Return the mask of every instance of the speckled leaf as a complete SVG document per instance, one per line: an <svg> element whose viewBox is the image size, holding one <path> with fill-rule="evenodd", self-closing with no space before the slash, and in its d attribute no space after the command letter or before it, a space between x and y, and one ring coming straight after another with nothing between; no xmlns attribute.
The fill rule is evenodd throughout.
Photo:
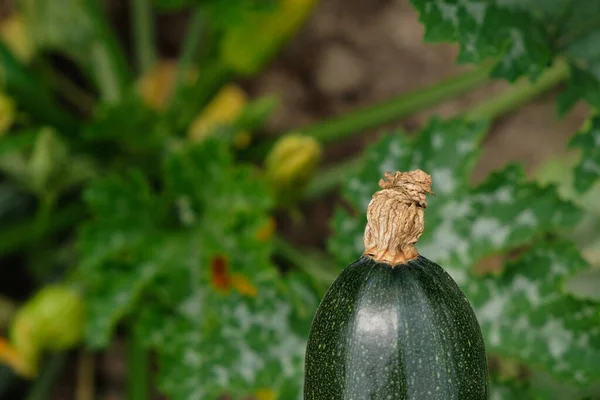
<svg viewBox="0 0 600 400"><path fill-rule="evenodd" d="M236 166L224 143L209 138L203 145L169 151L163 166L163 175L155 191L144 176L133 174L128 178L112 177L99 182L86 192L86 199L95 217L81 232L79 243L81 258L79 276L86 289L89 306L87 343L97 347L106 345L116 324L124 317L134 318L149 346L158 353L160 361L159 380L161 389L174 400L213 399L227 391L236 398L245 398L262 390L274 392L287 399L298 399L301 392L304 342L317 299L302 275L293 275L285 280L280 279L270 260L269 222L268 211L272 202L266 186L252 168Z"/></svg>
<svg viewBox="0 0 600 400"><path fill-rule="evenodd" d="M532 0L410 0L420 13L420 20L426 27L425 40L439 42L457 42L460 47L459 62L481 63L488 58L498 59L493 75L513 80L524 75L535 78L561 56L566 58L571 67L571 78L567 91L558 99L561 112L567 111L580 97L596 106L600 105L600 54L597 43L600 38L600 27L597 22L600 14L600 2L584 0L550 0L546 1Z"/></svg>
<svg viewBox="0 0 600 400"><path fill-rule="evenodd" d="M155 309L146 313L154 318L160 315L159 320L149 319L144 324L153 327L152 345L158 349L161 371L160 386L175 399L195 400L215 399L224 392L236 399L243 399L262 390L272 391L279 399L301 399L304 356L310 318L300 317L289 298L287 289L271 277L257 282L258 292L256 297L233 295L224 296L205 293L201 300L198 293L192 295L176 313L167 310L162 314ZM312 293L309 303L316 307L317 297ZM305 285L300 281L294 280L293 285ZM312 292L306 287L306 293Z"/></svg>
<svg viewBox="0 0 600 400"><path fill-rule="evenodd" d="M461 120L442 121L434 119L413 142L402 133L387 135L366 151L364 164L354 176L350 176L344 189L344 196L355 210L355 216L342 209L337 209L334 216L334 234L329 243L329 248L340 262L340 266L347 265L363 252L362 236L366 222L366 209L373 193L378 190L377 183L385 171L406 171L420 168L432 175L434 196L429 196L427 209L425 213L425 231L417 246L421 254L443 265L461 285L465 282L467 269L484 256L527 243L542 233L559 227L566 228L574 225L581 214L579 210L569 203L560 200L552 186L543 188L531 183L525 183L522 169L514 165L491 175L480 187L472 188L470 184L472 169L480 154L480 142L485 132L485 125Z"/></svg>
<svg viewBox="0 0 600 400"><path fill-rule="evenodd" d="M459 61L479 63L491 57L500 57L501 61L497 64L496 72L500 75L512 80L524 74L536 75L545 69L552 56L552 51L549 38L543 26L536 21L533 17L523 10L499 6L496 1L478 0L457 1L453 0L412 0L413 5L420 11L420 19L426 28L425 39L431 41L457 41L460 45Z"/></svg>
<svg viewBox="0 0 600 400"><path fill-rule="evenodd" d="M562 242L538 244L516 261L509 263L505 272L501 277L488 277L465 286L467 295L472 302L478 316L486 342L486 347L490 351L521 360L534 367L541 367L557 377L568 379L583 385L600 379L600 371L597 367L600 363L600 327L598 323L600 311L595 303L576 299L564 293L563 286L567 278L589 267L573 245Z"/></svg>
<svg viewBox="0 0 600 400"><path fill-rule="evenodd" d="M88 344L93 347L102 347L108 344L116 323L131 310L141 292L148 284L158 268L159 260L154 258L156 238L157 212L156 197L151 191L145 178L140 173L133 173L126 177L111 177L99 182L86 191L85 198L95 218L83 227L79 235L78 248L81 255L78 272L89 291L88 302L88 315L86 327L86 335ZM153 260L148 263L142 263L143 260Z"/></svg>
<svg viewBox="0 0 600 400"><path fill-rule="evenodd" d="M485 182L474 188L469 183L473 165L480 153L480 143L483 133L482 127L470 122L455 120L444 122L435 119L414 141L407 140L402 134L388 135L366 151L366 160L355 176L349 177L343 194L353 208L353 213L338 208L334 217L334 235L328 244L342 267L359 257L363 250L362 235L366 221L365 212L371 196L377 189L376 183L385 171L422 169L432 174L434 196L429 196L425 219L425 231L417 245L420 253L443 266L463 288L484 319L487 312L480 309L486 301L496 301L496 294L502 294L501 281L472 279L468 276L474 264L484 257L531 243L545 233L572 228L580 218L580 211L574 205L559 198L553 185L542 187L525 181L524 173L520 167L513 165L490 175ZM521 343L517 344L507 339L490 347L506 354L516 355L525 346ZM537 356L540 363L534 362L535 367L547 361L546 368L554 373L550 348L542 346ZM556 312L568 312L559 308L569 303L559 291L552 295L565 303L556 303ZM526 319L534 305L524 303L519 309ZM573 368L558 375L576 379ZM489 329L484 331L486 343L494 342ZM575 264L572 270L561 271L563 280L577 269ZM567 310L575 312L579 310L580 303L574 303ZM476 295L487 291L488 295L483 297ZM531 346L541 346L534 342L527 342ZM507 326L517 321L506 320ZM535 342L543 337L534 337Z"/></svg>
<svg viewBox="0 0 600 400"><path fill-rule="evenodd" d="M589 121L587 127L573 138L570 143L570 147L580 148L582 153L582 160L575 169L575 187L578 192L583 193L592 187L592 185L600 181L600 117L596 116Z"/></svg>

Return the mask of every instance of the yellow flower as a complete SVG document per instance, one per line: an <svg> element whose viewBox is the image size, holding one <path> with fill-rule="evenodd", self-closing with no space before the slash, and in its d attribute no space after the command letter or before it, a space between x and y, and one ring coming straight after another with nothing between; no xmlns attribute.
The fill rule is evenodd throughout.
<svg viewBox="0 0 600 400"><path fill-rule="evenodd" d="M33 58L35 51L34 45L27 29L27 25L21 15L17 13L13 13L12 15L2 21L0 25L0 38L15 55L20 61L27 63Z"/></svg>
<svg viewBox="0 0 600 400"><path fill-rule="evenodd" d="M0 136L10 129L15 119L16 109L14 101L9 97L5 95L0 93Z"/></svg>
<svg viewBox="0 0 600 400"><path fill-rule="evenodd" d="M277 399L277 395L275 391L271 389L261 389L256 392L255 396L257 400L275 400Z"/></svg>
<svg viewBox="0 0 600 400"><path fill-rule="evenodd" d="M220 125L233 124L244 110L248 101L246 94L238 85L230 84L223 87L206 107L200 115L193 121L188 130L188 137L193 141L199 142L203 140L211 134ZM233 138L240 146L249 143L249 134L246 132L240 132L236 135L240 138ZM247 136L244 139L243 135Z"/></svg>
<svg viewBox="0 0 600 400"><path fill-rule="evenodd" d="M312 176L321 158L321 145L312 137L300 134L292 133L284 136L278 140L268 155L265 161L266 173L280 204L286 205L298 198L307 182Z"/></svg>
<svg viewBox="0 0 600 400"><path fill-rule="evenodd" d="M143 74L137 83L137 88L145 104L151 108L160 111L164 110L167 106L171 97L173 88L175 83L177 68L177 60L160 60L155 66ZM190 71L186 78L189 83L194 82L199 72L195 69Z"/></svg>
<svg viewBox="0 0 600 400"><path fill-rule="evenodd" d="M221 43L221 57L225 63L235 71L244 75L250 75L259 71L262 67L278 50L303 24L316 4L316 0L283 0L277 3L277 8L271 12L260 11L246 17L245 21L226 31Z"/></svg>

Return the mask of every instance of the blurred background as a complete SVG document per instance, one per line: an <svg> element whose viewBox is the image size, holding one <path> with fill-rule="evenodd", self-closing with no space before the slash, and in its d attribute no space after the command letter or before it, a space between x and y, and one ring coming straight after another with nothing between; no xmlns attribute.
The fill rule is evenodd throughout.
<svg viewBox="0 0 600 400"><path fill-rule="evenodd" d="M432 117L451 118L496 97L517 85L501 79L489 79L473 66L457 65L457 45L424 43L425 30L416 9L406 0L342 0L298 1L290 15L280 17L282 42L270 47L250 73L227 74L209 62L216 53L213 45L230 29L243 25L247 13L271 13L240 1L229 7L218 0L208 0L201 14L186 1L164 1L157 7L146 1L0 0L0 31L4 47L0 55L2 80L6 87L0 105L0 285L0 330L7 339L0 341L0 357L4 365L0 379L0 399L90 399L193 398L173 389L173 381L162 386L153 379L143 388L130 388L136 374L146 375L132 367L131 360L137 358L142 369L156 370L162 362L132 345L129 322L124 323L104 346L84 332L80 303L98 281L80 277L87 272L70 267L91 262L92 255L81 261L74 246L80 236L102 231L94 224L81 228L91 217L81 201L89 181L113 173L125 177L125 168L134 165L151 172L164 151L178 147L160 131L155 138L150 134L160 125L200 143L215 122L241 126L224 128L235 151L234 161L266 166L271 182L286 168L268 148L279 138L295 132L327 132L320 143L298 141L278 157L294 159L306 174L288 185L307 188L307 196L275 191L276 207L252 200L267 221L266 233L296 248L296 252L266 248L257 258L285 272L295 269L291 259L304 253L321 260L333 231L332 220L336 207L347 207L339 187L348 182L335 167L359 156L384 133L400 131L411 137ZM560 181L575 154L566 145L587 120L592 108L580 101L562 117L557 116L556 98L566 87L559 79L496 114L482 143L482 152L470 180L475 185L510 162L522 163L528 176L543 181ZM534 381L537 387L551 387L555 397L507 391L495 398L600 399L600 391L591 383L582 390L520 364L491 356L490 368L515 380ZM404 105L396 105L396 117L381 117L374 123L361 123L359 134L339 134L353 128L327 129L323 121L350 114L404 95ZM41 340L14 329L21 314L26 318L55 321L70 308L76 310L63 319L75 329L71 338L56 332L51 341L65 345L41 350ZM240 386L241 390L223 394L222 399L286 400L294 398L285 386L275 391ZM108 68L96 51L96 29L122 47L122 64ZM593 271L569 287L597 309L594 298L600 300L599 275ZM456 77L466 83L451 96L433 91L420 107L409 95ZM59 282L72 282L81 298L70 299L68 292L35 297L44 286ZM477 265L478 271L500 272L508 255L504 253L487 256ZM101 210L102 196L91 192L86 198L94 215L112 207L120 214L118 199ZM120 95L112 84L124 67L134 76ZM586 197L584 216L598 216L600 200L595 193ZM211 257L213 287L229 281L216 259ZM131 311L150 303L139 300L110 321L130 320ZM599 266L598 247L586 246L584 255L592 266ZM252 293L256 284L252 279L232 284L240 293ZM123 282L122 292L145 291L132 280ZM202 84L185 86L186 75L208 77ZM161 186L161 179L148 172L149 190ZM133 99L140 96L145 108L162 116L147 116ZM154 37L151 54L144 54L143 39ZM342 266L332 266L321 281L330 281ZM315 304L305 301L305 320L310 321ZM189 71L182 71L177 60L187 54ZM323 288L310 288L312 301L323 295ZM217 93L224 96L218 107L208 101ZM115 295L106 285L96 299ZM195 398L211 400L215 389L209 390ZM193 119L212 104L211 116ZM113 274L98 262L97 274ZM139 23L152 14L153 27ZM329 170L317 184L310 179ZM587 231L597 242L598 228ZM135 131L130 143L120 138ZM185 51L196 43L200 53ZM176 99L175 106L167 106L169 95ZM122 257L142 257L132 250ZM106 17L106 25L89 20ZM32 359L39 371L30 374ZM298 29L284 33L286 24ZM105 308L120 306L107 300ZM244 48L251 55L263 51ZM573 190L561 188L571 199ZM58 301L59 314L50 308ZM195 43L188 38L197 29ZM196 375L198 382L211 379ZM22 351L33 357L25 361ZM93 154L78 159L75 154ZM35 306L23 308L35 299ZM170 285L167 277L160 285Z"/></svg>

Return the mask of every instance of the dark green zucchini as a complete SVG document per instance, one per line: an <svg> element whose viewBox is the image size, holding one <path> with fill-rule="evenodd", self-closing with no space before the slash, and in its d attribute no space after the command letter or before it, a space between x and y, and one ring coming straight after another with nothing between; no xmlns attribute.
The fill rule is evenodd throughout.
<svg viewBox="0 0 600 400"><path fill-rule="evenodd" d="M377 207L377 193L369 207L369 221L365 235L366 252L363 256L345 269L328 290L314 318L307 346L304 400L482 400L488 398L488 372L483 338L475 315L463 292L453 280L440 266L417 253L412 246L422 231L422 209L427 205L423 200L419 204L420 211L414 209L415 203L407 202L405 193L390 204L388 195L382 203L385 207ZM399 229L381 229L381 215L392 211L391 222L397 217L404 222ZM373 238L371 234L384 231L413 238L414 242L404 240ZM397 232L417 225L405 221L421 221L421 227L407 236ZM403 212L405 206L411 210ZM392 241L395 247L388 246Z"/></svg>

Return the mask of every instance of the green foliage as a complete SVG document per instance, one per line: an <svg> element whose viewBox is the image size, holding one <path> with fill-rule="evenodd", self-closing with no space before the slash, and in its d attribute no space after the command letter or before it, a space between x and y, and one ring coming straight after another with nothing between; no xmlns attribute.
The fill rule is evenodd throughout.
<svg viewBox="0 0 600 400"><path fill-rule="evenodd" d="M227 390L238 396L248 395L262 388L297 396L303 359L303 352L310 314L305 313L299 331L294 330L293 321L298 318L291 302L286 281L281 281L269 259L271 245L257 234L268 221L268 211L271 201L266 189L253 169L233 165L231 156L222 142L208 140L198 147L172 149L163 164L160 191L154 191L140 172L132 173L128 179L117 176L98 182L86 191L86 199L94 214L94 220L84 226L79 246L81 255L80 273L88 288L89 314L87 332L88 343L94 346L107 346L116 322L127 316L138 319L148 344L159 353L161 371L160 386L175 399L214 398ZM142 315L130 315L143 304Z"/></svg>
<svg viewBox="0 0 600 400"><path fill-rule="evenodd" d="M600 37L600 3L586 0L517 1L513 0L468 0L459 2L452 0L410 0L420 13L420 19L426 29L425 40L439 42L457 42L460 46L459 62L472 63L481 63L490 58L497 59L494 75L506 78L512 81L521 76L526 75L534 79L559 57L567 58L571 67L571 78L567 90L559 98L560 112L566 112L580 98L597 107L600 103L599 91L600 85L600 55L597 44Z"/></svg>
<svg viewBox="0 0 600 400"><path fill-rule="evenodd" d="M364 214L371 196L377 189L375 184L384 171L422 168L431 172L435 196L430 198L425 216L425 232L417 244L420 253L443 266L461 286L478 314L488 350L526 363L534 368L544 369L558 377L581 384L600 379L592 366L600 362L600 331L595 325L599 311L592 303L576 300L563 293L562 286L565 280L586 268L587 264L572 245L545 239L548 233L571 229L582 215L574 205L559 198L553 186L542 187L525 181L523 171L514 165L494 173L480 185L472 188L470 179L474 164L480 154L479 143L485 131L481 124L455 120L444 122L435 119L412 141L401 134L387 135L367 151L365 162L345 185L344 196L353 207L352 213L344 209L337 209L334 219L334 235L330 241L330 249L336 255L340 265L346 265L362 251L362 235L366 220ZM484 257L534 244L517 262L508 263L505 271L498 276L476 277L472 268Z"/></svg>
<svg viewBox="0 0 600 400"><path fill-rule="evenodd" d="M366 208L384 171L422 169L432 174L435 196L429 196L425 232L417 245L421 253L444 266L461 286L475 308L490 352L580 388L600 382L600 335L597 304L567 294L567 281L597 259L597 192L600 173L600 117L594 117L569 143L581 156L572 166L559 162L544 185L527 180L522 166L510 165L489 175L481 184L472 185L472 177L488 127L485 123L460 118L431 120L418 136L410 138L403 132L388 133L366 150L357 169L334 176L322 187L344 182L343 196L350 206L336 209L332 222L334 233L327 244L336 264L318 249L303 251L273 235L275 199L267 178L281 172L275 164L268 172L241 162L246 155L265 154L261 143L242 154L232 152L234 133L259 129L275 106L274 99L251 100L236 122L223 124L199 144L184 138L189 126L224 84L235 78L256 74L300 27L316 1L310 0L139 0L137 9L150 10L150 2L165 11L186 7L196 11L179 68L201 71L194 82L179 82L165 110L149 109L132 79L123 51L97 0L19 0L19 5L37 52L30 65L23 64L0 42L0 85L17 110L11 129L0 137L0 257L12 253L24 261L37 285L60 279L79 286L86 304L85 345L98 350L110 345L121 328L142 338L140 345L158 356L157 386L172 399L216 399L223 395L238 399L301 399L305 340L319 297L340 269L361 255ZM494 75L513 81L524 75L534 80L554 64L567 60L571 73L565 89L558 97L559 111L566 111L581 99L600 108L600 2L585 0L412 0L426 29L426 40L456 42L460 47L459 61L480 64L495 61ZM374 107L311 127L322 138L342 139L357 128L391 122L393 110L405 117L407 107ZM521 380L495 380L492 399L549 399L561 397L528 377ZM424 97L402 98L413 113L474 83L462 77L459 83L441 83ZM67 57L90 82L79 86L52 79L54 65L47 52ZM489 102L470 115L496 116L512 110L524 101L517 84L509 101ZM483 276L475 266L488 255L512 257L494 272ZM151 12L133 19L136 34L152 36ZM132 41L137 46L152 46L152 37ZM137 384L149 386L149 378L134 376ZM92 100L81 106L77 90ZM148 48L135 50L137 55L157 53ZM481 83L482 70L473 73ZM24 339L16 335L13 345Z"/></svg>
<svg viewBox="0 0 600 400"><path fill-rule="evenodd" d="M572 138L570 145L571 147L580 148L583 154L580 163L575 169L575 180L574 184L577 191L583 193L592 187L592 185L600 180L600 117L596 116L589 121L587 128Z"/></svg>

